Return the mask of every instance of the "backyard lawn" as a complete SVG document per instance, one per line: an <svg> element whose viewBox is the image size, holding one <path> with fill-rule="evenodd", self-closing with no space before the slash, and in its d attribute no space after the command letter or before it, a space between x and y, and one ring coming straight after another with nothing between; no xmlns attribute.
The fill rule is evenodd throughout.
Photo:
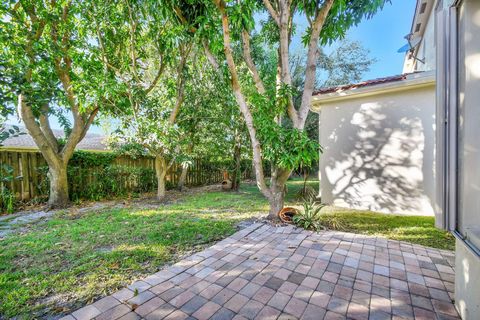
<svg viewBox="0 0 480 320"><path fill-rule="evenodd" d="M102 296L109 294L139 278L155 272L164 266L177 260L183 255L196 251L235 232L237 222L251 218L265 216L269 206L258 191L255 185L243 185L239 193L211 192L192 194L175 203L144 209L134 206L121 209L109 209L81 213L70 211L60 213L46 223L34 225L28 232L10 236L0 241L0 319L13 317L28 318L45 318L73 310ZM454 243L453 237L433 227L434 217L416 217L392 216L327 207L325 211L329 219L335 218L345 231L376 235L444 249L453 249ZM291 205L300 205L295 196L302 185L302 181L290 181L287 203ZM311 186L316 186L318 182L312 182Z"/></svg>

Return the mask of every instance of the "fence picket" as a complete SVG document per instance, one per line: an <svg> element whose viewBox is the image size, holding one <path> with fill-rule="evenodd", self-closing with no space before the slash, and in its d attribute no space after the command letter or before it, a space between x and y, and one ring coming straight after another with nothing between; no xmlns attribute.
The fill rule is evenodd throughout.
<svg viewBox="0 0 480 320"><path fill-rule="evenodd" d="M21 168L21 177L22 175L21 184L21 196L22 200L30 199L30 169L28 163L28 154L27 152L23 152L21 153L20 154L20 162L19 164Z"/></svg>

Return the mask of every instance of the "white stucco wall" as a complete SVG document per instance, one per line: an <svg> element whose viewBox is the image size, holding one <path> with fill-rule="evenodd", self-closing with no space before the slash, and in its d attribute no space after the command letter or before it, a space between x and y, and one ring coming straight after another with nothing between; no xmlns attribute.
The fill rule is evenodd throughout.
<svg viewBox="0 0 480 320"><path fill-rule="evenodd" d="M467 320L475 320L479 319L480 309L480 281L479 277L480 273L480 258L469 249L463 241L457 238L456 240L455 269L455 304L462 319Z"/></svg>
<svg viewBox="0 0 480 320"><path fill-rule="evenodd" d="M435 196L434 161L435 88L433 81L429 86L411 87L398 91L384 91L372 92L368 95L353 95L349 97L338 97L325 102L319 101L315 109L320 111L320 143L325 151L320 155L321 194L323 202L349 208L373 210L388 213L434 215L433 205Z"/></svg>

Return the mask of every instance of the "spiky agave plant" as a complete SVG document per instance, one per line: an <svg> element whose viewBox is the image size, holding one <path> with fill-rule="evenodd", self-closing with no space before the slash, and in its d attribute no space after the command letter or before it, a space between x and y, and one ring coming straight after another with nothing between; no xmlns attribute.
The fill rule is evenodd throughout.
<svg viewBox="0 0 480 320"><path fill-rule="evenodd" d="M303 212L299 212L299 214L293 216L293 220L294 224L305 229L309 230L313 230L317 231L323 228L320 219L320 211L325 205L317 202L316 193L314 192L309 192L304 196L303 207Z"/></svg>

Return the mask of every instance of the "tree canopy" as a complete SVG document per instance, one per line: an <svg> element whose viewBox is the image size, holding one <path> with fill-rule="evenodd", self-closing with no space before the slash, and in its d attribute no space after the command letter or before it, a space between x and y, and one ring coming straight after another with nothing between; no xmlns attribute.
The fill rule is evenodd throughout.
<svg viewBox="0 0 480 320"><path fill-rule="evenodd" d="M316 164L321 148L309 132L307 119L314 89L319 86L357 81L373 62L358 43L343 42L339 49L327 56L321 47L344 38L349 28L374 15L388 1L382 0L247 0L243 1L169 0L94 0L90 1L70 0L23 0L2 2L0 6L0 45L0 100L3 115L12 113L16 106L21 117L49 165L50 203L64 205L68 199L65 168L75 148L99 114L115 118L119 124L118 133L125 142L134 143L155 157L159 198L163 198L165 173L174 161L183 162L194 156L222 157L225 153L235 159L236 169L242 156L252 157L257 184L270 203L270 217L274 217L283 204L286 182L293 169ZM65 139L59 140L53 135L50 123L51 116L57 117L65 128ZM291 51L291 43L296 36L304 46L304 53L299 55ZM303 31L296 25L299 18L308 23ZM321 68L325 77L319 76Z"/></svg>
<svg viewBox="0 0 480 320"><path fill-rule="evenodd" d="M214 17L220 17L220 22L208 22L208 26L221 26L223 46L223 54L218 54L228 67L232 90L247 126L251 142L257 183L262 193L270 202L270 218L274 218L283 205L286 181L295 167L313 163L318 156L319 146L305 134L304 129L315 86L320 45L330 43L345 36L346 31L363 19L372 17L385 4L384 0L331 0L315 1L265 0L261 2L252 0L239 2L233 1L215 0ZM261 65L266 60L254 55L251 46L257 32L255 22L256 14L267 11L269 18L261 27L259 34L266 44L270 45L276 49L276 82L271 81L271 73L267 75L263 74ZM306 49L306 55L302 88L297 93L294 89L290 64L292 56L290 45L294 36L300 37ZM245 81L240 73L244 65L248 68L255 90L245 86ZM300 17L308 21L308 26L303 34L297 34L295 18ZM266 183L263 165L264 160L270 161L272 169L270 183ZM218 45L218 37L210 36L211 43ZM299 99L300 103L296 106L294 100ZM269 89L274 82L274 90Z"/></svg>

